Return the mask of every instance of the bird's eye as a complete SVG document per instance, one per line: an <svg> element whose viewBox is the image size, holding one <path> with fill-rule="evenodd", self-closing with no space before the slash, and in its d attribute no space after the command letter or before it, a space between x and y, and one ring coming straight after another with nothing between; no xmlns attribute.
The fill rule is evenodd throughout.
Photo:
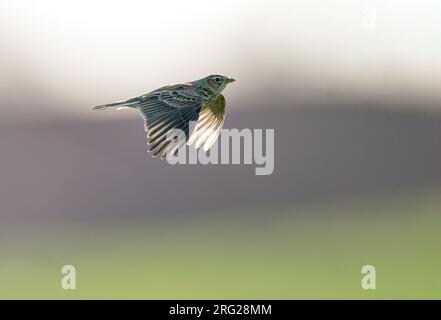
<svg viewBox="0 0 441 320"><path fill-rule="evenodd" d="M216 83L220 83L221 79L219 77L215 77L217 78L214 78L214 80Z"/></svg>

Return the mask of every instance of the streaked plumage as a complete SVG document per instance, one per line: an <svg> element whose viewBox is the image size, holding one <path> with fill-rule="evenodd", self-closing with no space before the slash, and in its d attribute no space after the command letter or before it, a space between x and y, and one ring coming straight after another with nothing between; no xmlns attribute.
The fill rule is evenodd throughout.
<svg viewBox="0 0 441 320"><path fill-rule="evenodd" d="M93 107L94 110L129 108L134 108L138 110L144 119L145 129L147 133L147 140L150 147L149 151L154 155L164 158L168 155L176 153L186 142L188 145L195 144L196 149L202 147L206 151L215 143L221 131L225 116L225 97L221 94L227 84L235 80L219 75L212 75L202 79L184 84L178 84L163 87L141 96L120 102ZM173 134L176 131L176 139L173 143L166 138ZM190 123L197 123L191 128Z"/></svg>

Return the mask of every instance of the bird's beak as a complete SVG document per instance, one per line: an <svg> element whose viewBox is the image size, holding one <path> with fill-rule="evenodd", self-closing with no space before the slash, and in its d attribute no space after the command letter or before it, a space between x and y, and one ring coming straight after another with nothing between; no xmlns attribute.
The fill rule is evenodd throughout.
<svg viewBox="0 0 441 320"><path fill-rule="evenodd" d="M235 82L235 79L231 78L230 77L227 81L227 83L230 83Z"/></svg>

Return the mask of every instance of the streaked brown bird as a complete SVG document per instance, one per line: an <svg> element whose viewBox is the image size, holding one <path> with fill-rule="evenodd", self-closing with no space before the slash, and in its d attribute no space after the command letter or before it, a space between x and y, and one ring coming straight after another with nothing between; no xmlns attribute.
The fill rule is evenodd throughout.
<svg viewBox="0 0 441 320"><path fill-rule="evenodd" d="M186 143L189 145L194 144L196 148L202 147L206 151L215 143L222 129L225 117L225 97L221 94L227 85L236 80L220 75L211 75L204 78L184 84L178 84L162 87L147 94L124 101L92 107L96 110L128 108L134 108L138 110L144 119L149 149L153 156L164 158L172 154L176 154ZM174 135L175 140L169 139Z"/></svg>

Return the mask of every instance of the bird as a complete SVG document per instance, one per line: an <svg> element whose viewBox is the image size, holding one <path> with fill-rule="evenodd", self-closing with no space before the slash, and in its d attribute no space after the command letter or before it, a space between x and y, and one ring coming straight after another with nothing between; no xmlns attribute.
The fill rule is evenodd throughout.
<svg viewBox="0 0 441 320"><path fill-rule="evenodd" d="M93 106L92 110L106 110L132 108L138 110L143 119L150 153L155 157L166 158L171 155L176 155L185 144L195 146L198 150L202 147L204 151L208 151L218 138L224 124L226 100L222 93L229 83L234 83L235 79L220 75L209 75L209 76L190 82L165 86L140 96L123 101L103 105Z"/></svg>

